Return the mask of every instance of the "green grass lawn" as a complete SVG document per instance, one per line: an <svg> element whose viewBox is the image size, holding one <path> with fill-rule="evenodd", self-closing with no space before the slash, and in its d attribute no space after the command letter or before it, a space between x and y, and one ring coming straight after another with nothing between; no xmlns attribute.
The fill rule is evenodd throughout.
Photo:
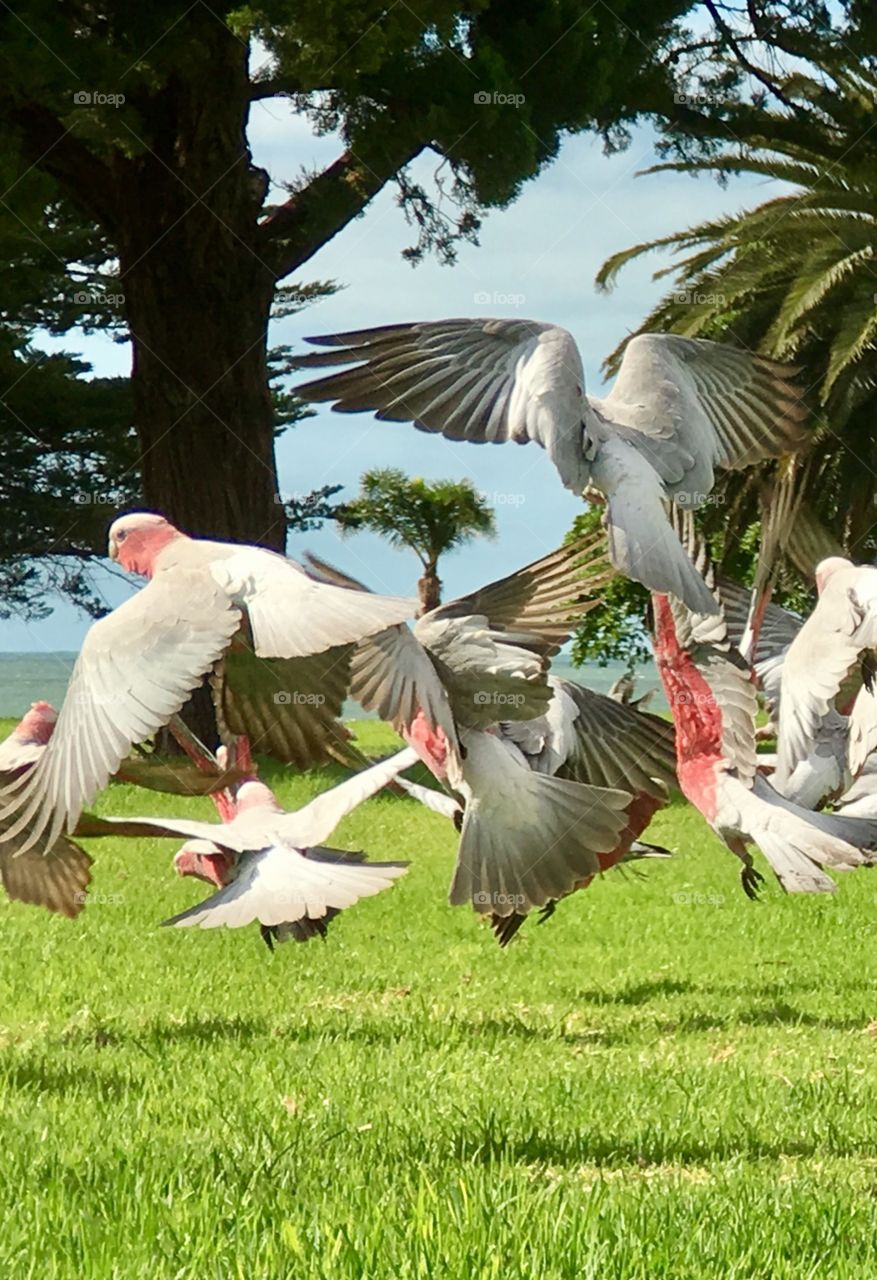
<svg viewBox="0 0 877 1280"><path fill-rule="evenodd" d="M266 951L256 931L160 930L157 922L199 899L205 887L170 875L173 842L95 842L95 898L74 923L3 900L0 960L0 1277L21 1280L368 1278L740 1278L872 1277L877 1275L877 1005L875 943L877 876L849 875L833 898L791 899L770 885L761 903L750 904L739 889L737 867L694 811L677 805L658 817L650 834L679 853L672 862L648 864L646 880L614 873L562 906L545 927L529 923L505 953L470 912L445 905L456 836L448 823L408 801L377 796L344 823L335 843L414 864L397 887L341 916L326 941ZM114 785L98 811L211 814L207 800L179 801ZM267 765L264 773L291 807L326 785L328 774L290 777ZM366 747L387 745L386 730L367 725Z"/></svg>

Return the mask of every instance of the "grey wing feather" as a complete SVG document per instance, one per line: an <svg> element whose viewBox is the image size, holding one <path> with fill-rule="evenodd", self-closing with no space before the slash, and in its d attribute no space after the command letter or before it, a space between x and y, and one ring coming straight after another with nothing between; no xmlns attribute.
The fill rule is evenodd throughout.
<svg viewBox="0 0 877 1280"><path fill-rule="evenodd" d="M339 719L350 686L353 645L337 646L308 657L285 659L257 658L248 640L241 634L212 678L214 702L223 736L248 735L252 748L299 768L316 767L346 756L349 733Z"/></svg>
<svg viewBox="0 0 877 1280"><path fill-rule="evenodd" d="M557 775L593 785L648 794L661 799L666 795L665 785L674 785L676 779L675 731L673 723L646 712L641 712L573 682L564 680L556 682L578 708L574 750Z"/></svg>
<svg viewBox="0 0 877 1280"><path fill-rule="evenodd" d="M582 432L584 374L576 344L566 329L527 320L452 319L435 322L405 324L309 339L333 350L300 358L295 362L304 369L350 364L358 366L296 387L297 393L305 399L332 401L336 411L346 412L373 410L380 419L411 422L424 431L439 432L450 439L494 443L535 441L547 450L566 486L580 493L589 479Z"/></svg>
<svg viewBox="0 0 877 1280"><path fill-rule="evenodd" d="M0 878L9 897L28 904L42 906L53 912L72 918L77 915L86 901L86 890L91 878L90 871L92 860L76 843L64 835L60 835L48 849L26 849L19 853L15 843L0 846Z"/></svg>
<svg viewBox="0 0 877 1280"><path fill-rule="evenodd" d="M615 571L609 562L605 536L601 534L572 541L527 566L483 588L439 606L427 615L430 621L471 616L484 616L493 630L533 634L544 638L544 656L554 656L583 616L601 602L597 593L615 576Z"/></svg>
<svg viewBox="0 0 877 1280"><path fill-rule="evenodd" d="M797 369L727 345L673 334L636 335L628 342L613 390L598 407L651 462L671 493L684 488L706 494L712 489L714 467L736 469L799 449L808 438L802 423L807 413L792 379Z"/></svg>

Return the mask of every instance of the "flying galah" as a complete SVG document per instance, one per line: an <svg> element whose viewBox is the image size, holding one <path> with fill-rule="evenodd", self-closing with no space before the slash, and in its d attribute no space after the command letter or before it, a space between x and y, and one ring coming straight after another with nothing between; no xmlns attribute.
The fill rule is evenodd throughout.
<svg viewBox="0 0 877 1280"><path fill-rule="evenodd" d="M756 692L751 669L729 642L722 615L694 615L678 600L657 594L653 598L655 622L655 659L676 724L677 774L682 791L728 847L743 862L742 883L748 895L755 896L759 877L746 844L755 843L766 857L783 888L790 892L829 892L837 888L824 869L844 870L877 862L877 822L812 812L780 796L759 772L755 743Z"/></svg>
<svg viewBox="0 0 877 1280"><path fill-rule="evenodd" d="M63 831L73 831L82 810L105 784L132 747L164 726L221 660L219 685L232 687L237 701L220 700L219 718L230 733L245 732L249 725L236 723L234 713L253 718L263 732L287 723L293 726L303 755L321 759L335 718L319 687L352 644L414 614L416 601L361 593L314 581L296 562L262 548L188 538L157 513L137 513L117 519L109 530L109 555L125 569L150 578L145 588L90 628L78 657L52 739L34 768L0 792L0 842L15 839L18 851L50 847Z"/></svg>
<svg viewBox="0 0 877 1280"><path fill-rule="evenodd" d="M639 840L655 813L669 802L668 786L675 783L675 737L673 724L568 680L550 676L547 681L555 694L544 715L534 720L502 723L499 731L504 740L520 752L531 771L596 787L619 788L632 794L626 823L614 848L597 856L601 873L623 862L639 858L670 856L666 849ZM515 934L526 916L516 913L491 918L500 945L506 945ZM555 912L554 900L544 906L540 923ZM586 876L575 888L586 889L595 876Z"/></svg>
<svg viewBox="0 0 877 1280"><path fill-rule="evenodd" d="M816 724L808 753L790 768L786 758L759 755L759 769L770 769L771 786L781 795L808 809L818 809L829 800L837 798L850 784L856 771L850 760L850 720L831 704ZM769 716L769 724L756 731L756 740L778 736L783 670L787 655L803 624L799 616L773 602L762 609L756 648L752 656L752 670ZM752 591L721 574L716 580L717 591L724 610L730 642L737 648L744 639L752 602ZM837 700L840 706L847 707L861 683L861 675L856 671L844 683Z"/></svg>
<svg viewBox="0 0 877 1280"><path fill-rule="evenodd" d="M546 450L566 487L579 495L591 484L605 496L611 560L624 574L656 591L675 594L693 609L715 613L717 604L693 567L666 518L663 502L667 497L688 510L703 504L713 488L715 468L736 469L799 449L807 437L801 425L805 412L791 379L796 370L730 346L669 334L639 335L628 342L615 384L604 400L585 395L582 359L572 335L559 326L525 320L478 318L402 324L308 339L333 351L299 357L295 364L308 369L351 364L357 366L301 385L296 394L313 401L332 401L339 412L376 411L379 419L410 421L419 429L474 443L534 442Z"/></svg>
<svg viewBox="0 0 877 1280"><path fill-rule="evenodd" d="M283 810L268 787L256 779L247 780L235 791L233 816L220 824L173 818L108 818L102 823L107 834L183 837L188 841L177 855L176 868L182 874L194 874L221 888L209 898L164 923L181 927L240 927L255 922L282 937L308 929L307 921L316 922L315 929L330 915L388 887L407 870L407 862L373 863L324 846L343 817L394 779L398 773L417 762L417 755L410 747L327 790L293 813Z"/></svg>
<svg viewBox="0 0 877 1280"><path fill-rule="evenodd" d="M598 602L596 592L606 581L605 540L601 537L568 545L504 579L428 612L411 629L400 625L361 642L352 658L352 697L393 724L439 781L462 799L457 816L461 839L449 894L451 905L471 904L478 913L505 919L548 905L600 870L600 856L616 849L627 825L632 797L628 790L583 784L532 770L518 747L498 730L501 721L530 720L545 713L554 695L546 667L582 614ZM316 571L331 575L328 567L312 561Z"/></svg>

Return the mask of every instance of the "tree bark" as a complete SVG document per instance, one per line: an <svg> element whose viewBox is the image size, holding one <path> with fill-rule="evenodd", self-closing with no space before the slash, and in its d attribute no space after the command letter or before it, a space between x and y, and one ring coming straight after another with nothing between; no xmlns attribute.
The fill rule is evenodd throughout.
<svg viewBox="0 0 877 1280"><path fill-rule="evenodd" d="M437 574L437 567L434 563L427 566L422 577L418 580L417 587L420 604L419 617L440 605L442 584Z"/></svg>
<svg viewBox="0 0 877 1280"><path fill-rule="evenodd" d="M232 250L216 257L215 278L209 282L187 267L193 245L182 235L179 253L141 262L124 275L134 351L132 383L145 501L188 532L202 536L253 542L283 551L286 537L284 510L278 499L274 456L274 414L268 384L266 335L271 297L248 262Z"/></svg>
<svg viewBox="0 0 877 1280"><path fill-rule="evenodd" d="M127 214L119 229L120 279L133 345L132 388L146 502L188 531L203 536L255 542L282 551L286 536L284 510L277 500L273 408L268 384L267 329L277 276L256 248L257 220L265 192L266 175L252 165L246 139L248 105L247 50L205 10L194 57L184 79L172 79L144 109L153 126L148 146L118 165L121 204Z"/></svg>

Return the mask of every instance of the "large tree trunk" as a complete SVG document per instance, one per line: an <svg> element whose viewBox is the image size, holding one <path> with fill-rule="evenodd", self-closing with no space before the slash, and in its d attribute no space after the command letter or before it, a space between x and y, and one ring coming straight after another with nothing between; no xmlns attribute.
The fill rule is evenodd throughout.
<svg viewBox="0 0 877 1280"><path fill-rule="evenodd" d="M133 346L133 395L146 505L193 535L252 542L283 551L286 538L284 509L277 499L273 409L268 385L267 330L276 277L254 248L258 214L265 192L265 175L251 164L245 132L248 109L247 50L206 10L189 16L201 27L184 80L173 81L161 91L157 127L138 157L119 168L126 216L119 230L120 275ZM208 688L201 688L183 710L184 719L207 745L214 746L218 737ZM160 750L173 751L176 746L166 733L159 740Z"/></svg>
<svg viewBox="0 0 877 1280"><path fill-rule="evenodd" d="M146 505L161 512L188 533L257 543L283 550L286 534L284 511L277 498L273 410L267 382L266 332L270 299L238 251L216 261L216 278L208 284L185 268L189 254L184 250L177 259L177 270L168 269L167 259L156 260L158 271L137 269L129 278L134 353L132 382Z"/></svg>
<svg viewBox="0 0 877 1280"><path fill-rule="evenodd" d="M191 17L201 28L185 78L162 89L160 122L141 155L120 169L126 215L120 231L120 276L132 338L135 419L142 450L142 471L146 503L192 534L250 541L283 550L286 534L283 506L277 501L272 402L268 386L267 329L276 277L254 246L266 175L252 165L246 141L248 100L246 48L207 11Z"/></svg>

